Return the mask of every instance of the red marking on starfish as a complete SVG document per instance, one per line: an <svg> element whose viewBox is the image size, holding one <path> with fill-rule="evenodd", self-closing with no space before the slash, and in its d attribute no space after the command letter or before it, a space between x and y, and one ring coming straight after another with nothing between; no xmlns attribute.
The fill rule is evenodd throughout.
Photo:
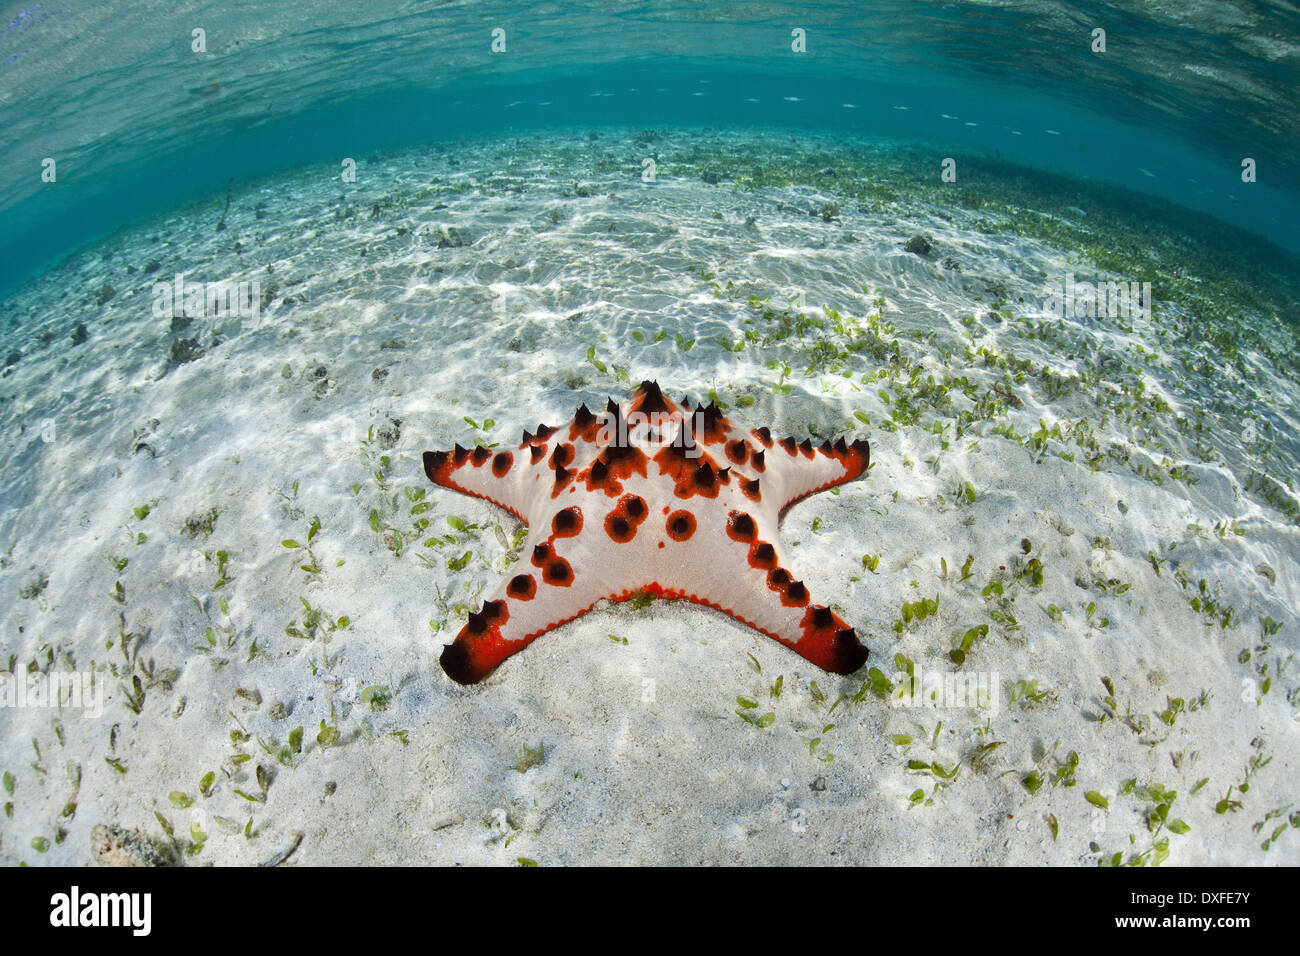
<svg viewBox="0 0 1300 956"><path fill-rule="evenodd" d="M757 532L755 523L751 515L737 511L733 511L729 514L726 532L733 540L744 543L750 543L755 540Z"/></svg>
<svg viewBox="0 0 1300 956"><path fill-rule="evenodd" d="M577 411L570 427L569 436L569 442L583 441L590 443L595 441L600 429L600 421L583 403Z"/></svg>
<svg viewBox="0 0 1300 956"><path fill-rule="evenodd" d="M507 588L507 594L514 599L525 601L532 600L536 593L537 587L536 581L531 574L520 574L512 578Z"/></svg>
<svg viewBox="0 0 1300 956"><path fill-rule="evenodd" d="M644 521L648 511L645 500L637 495L626 495L619 501L618 506L636 525Z"/></svg>
<svg viewBox="0 0 1300 956"><path fill-rule="evenodd" d="M581 533L583 525L583 518L581 509L576 506L571 506L556 513L552 520L552 537L561 538L575 537Z"/></svg>
<svg viewBox="0 0 1300 956"><path fill-rule="evenodd" d="M752 567L760 569L770 569L776 567L777 560L774 547L769 542L757 541L749 549L748 562Z"/></svg>
<svg viewBox="0 0 1300 956"><path fill-rule="evenodd" d="M696 518L688 511L679 509L668 516L666 523L667 534L675 541L682 542L689 540L693 535L697 526Z"/></svg>
<svg viewBox="0 0 1300 956"><path fill-rule="evenodd" d="M580 475L580 480L585 480L588 491L603 490L610 498L621 494L623 490L623 482L635 475L646 478L648 459L644 452L633 446L617 446L611 443L601 451L587 470Z"/></svg>
<svg viewBox="0 0 1300 956"><path fill-rule="evenodd" d="M555 479L552 494L552 498L558 497L561 492L574 478L573 473L569 470L562 466L558 466L554 470Z"/></svg>
<svg viewBox="0 0 1300 956"><path fill-rule="evenodd" d="M561 443L554 446L550 460L551 467L554 469L563 466L568 465L573 459L575 448L573 444L565 443Z"/></svg>
<svg viewBox="0 0 1300 956"><path fill-rule="evenodd" d="M778 567L768 572L766 576L767 585L771 590L781 591L785 589L789 584L791 580L789 573L784 569Z"/></svg>
<svg viewBox="0 0 1300 956"><path fill-rule="evenodd" d="M721 442L725 439L726 434L730 427L728 422L713 403L706 407L698 408L695 413L690 419L692 436L697 440L709 444Z"/></svg>
<svg viewBox="0 0 1300 956"><path fill-rule="evenodd" d="M543 569L543 581L548 584L561 587L568 587L572 585L574 578L574 574L568 561L558 556L547 563Z"/></svg>
<svg viewBox="0 0 1300 956"><path fill-rule="evenodd" d="M621 544L631 541L636 536L637 528L624 514L616 510L611 512L606 516L605 523L606 532L610 539Z"/></svg>
<svg viewBox="0 0 1300 956"><path fill-rule="evenodd" d="M647 507L644 500L640 496L630 494L622 496L615 508L605 517L605 529L609 537L617 543L627 543L635 537L639 526L644 520L647 514Z"/></svg>

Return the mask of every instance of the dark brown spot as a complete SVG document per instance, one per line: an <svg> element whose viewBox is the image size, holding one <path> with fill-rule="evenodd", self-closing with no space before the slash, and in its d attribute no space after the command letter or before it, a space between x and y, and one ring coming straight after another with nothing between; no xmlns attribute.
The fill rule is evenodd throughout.
<svg viewBox="0 0 1300 956"><path fill-rule="evenodd" d="M638 410L646 414L665 413L669 411L666 401L657 382L647 380L642 382L639 389L641 393Z"/></svg>
<svg viewBox="0 0 1300 956"><path fill-rule="evenodd" d="M789 455L795 455L797 446L794 437L787 437L780 440L779 444Z"/></svg>
<svg viewBox="0 0 1300 956"><path fill-rule="evenodd" d="M810 597L806 587L802 582L796 581L792 581L787 588L783 599L783 603L788 605L797 607L806 605Z"/></svg>
<svg viewBox="0 0 1300 956"><path fill-rule="evenodd" d="M784 588L789 584L791 579L788 571L781 568L776 568L769 572L767 576L768 587L774 590L779 590Z"/></svg>
<svg viewBox="0 0 1300 956"><path fill-rule="evenodd" d="M438 472L442 469L449 458L449 453L444 451L434 452L428 452L426 451L423 456L423 463L426 474L430 481L436 484L440 483L437 477Z"/></svg>
<svg viewBox="0 0 1300 956"><path fill-rule="evenodd" d="M812 618L811 618L813 626L818 629L824 629L830 627L834 622L834 618L832 613L828 607L820 606L813 610Z"/></svg>
<svg viewBox="0 0 1300 956"><path fill-rule="evenodd" d="M534 566L541 567L549 560L552 554L550 545L546 543L541 543L535 546L531 560Z"/></svg>
<svg viewBox="0 0 1300 956"><path fill-rule="evenodd" d="M545 445L532 445L530 448L530 452L531 462L534 464L538 463L545 455Z"/></svg>
<svg viewBox="0 0 1300 956"><path fill-rule="evenodd" d="M706 462L696 469L692 476L692 480L695 486L700 489L706 491L713 488L717 477L710 464Z"/></svg>
<svg viewBox="0 0 1300 956"><path fill-rule="evenodd" d="M760 483L759 479L750 479L746 480L742 480L740 485L742 493L751 500L756 501L761 501L761 496Z"/></svg>
<svg viewBox="0 0 1300 956"><path fill-rule="evenodd" d="M620 446L625 444L627 431L625 421L622 417L620 406L611 398L608 402L606 412L608 429L614 434L612 445Z"/></svg>
<svg viewBox="0 0 1300 956"><path fill-rule="evenodd" d="M764 426L752 431L756 438L767 448L771 448L773 443L769 427Z"/></svg>
<svg viewBox="0 0 1300 956"><path fill-rule="evenodd" d="M734 464L743 465L748 458L749 452L749 445L742 439L738 439L730 442L726 445L726 455Z"/></svg>
<svg viewBox="0 0 1300 956"><path fill-rule="evenodd" d="M752 566L763 569L769 569L776 567L776 555L773 546L766 542L759 542L751 547L749 561Z"/></svg>
<svg viewBox="0 0 1300 956"><path fill-rule="evenodd" d="M440 658L440 664L445 673L453 680L463 685L473 684L479 681L484 675L478 672L474 665L465 642L459 640L445 646Z"/></svg>
<svg viewBox="0 0 1300 956"><path fill-rule="evenodd" d="M756 528L753 518L747 513L732 511L729 516L726 530L729 537L739 542L748 543L753 541L756 535Z"/></svg>
<svg viewBox="0 0 1300 956"><path fill-rule="evenodd" d="M694 437L707 443L717 442L724 439L728 423L714 403L706 407L697 408L695 414L690 417L691 431Z"/></svg>
<svg viewBox="0 0 1300 956"><path fill-rule="evenodd" d="M647 512L647 507L645 501L639 496L633 495L629 495L620 500L620 505L628 517L633 521L638 523L643 520Z"/></svg>
<svg viewBox="0 0 1300 956"><path fill-rule="evenodd" d="M552 453L550 460L550 464L552 468L556 468L567 465L572 461L574 453L574 445L565 443L556 445Z"/></svg>
<svg viewBox="0 0 1300 956"><path fill-rule="evenodd" d="M625 543L633 539L636 533L636 528L619 511L615 511L606 516L605 523L606 531L610 538L618 543Z"/></svg>
<svg viewBox="0 0 1300 956"><path fill-rule="evenodd" d="M480 466L490 458L492 454L489 449L483 446L477 446L473 451L471 455L471 460L474 466Z"/></svg>
<svg viewBox="0 0 1300 956"><path fill-rule="evenodd" d="M571 506L556 513L553 519L552 526L553 533L555 537L563 538L576 536L581 532L583 521L581 509L576 506Z"/></svg>
<svg viewBox="0 0 1300 956"><path fill-rule="evenodd" d="M761 472L765 472L765 451L759 450L753 453L751 457L751 467L756 471Z"/></svg>
<svg viewBox="0 0 1300 956"><path fill-rule="evenodd" d="M861 644L853 628L844 628L837 631L834 636L832 649L834 657L833 672L840 674L851 674L860 669L866 662L869 656L869 650Z"/></svg>
<svg viewBox="0 0 1300 956"><path fill-rule="evenodd" d="M513 454L509 452L501 452L493 457L492 470L493 474L498 478L503 477L507 474L513 463Z"/></svg>
<svg viewBox="0 0 1300 956"><path fill-rule="evenodd" d="M562 466L555 468L555 483L552 496L557 496L562 489L573 478L573 473Z"/></svg>
<svg viewBox="0 0 1300 956"><path fill-rule="evenodd" d="M512 578L507 587L507 594L513 598L524 601L531 600L536 594L536 582L531 574L520 574Z"/></svg>
<svg viewBox="0 0 1300 956"><path fill-rule="evenodd" d="M546 565L543 571L543 578L548 584L565 587L570 586L573 580L573 572L568 562L562 558L556 557Z"/></svg>
<svg viewBox="0 0 1300 956"><path fill-rule="evenodd" d="M684 542L693 536L697 526L696 519L690 512L683 510L677 510L668 516L666 523L666 531L672 539L679 542Z"/></svg>

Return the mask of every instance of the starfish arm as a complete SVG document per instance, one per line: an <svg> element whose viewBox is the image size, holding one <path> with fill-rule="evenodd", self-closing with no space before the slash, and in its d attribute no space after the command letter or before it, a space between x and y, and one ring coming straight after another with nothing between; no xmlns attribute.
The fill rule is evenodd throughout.
<svg viewBox="0 0 1300 956"><path fill-rule="evenodd" d="M542 575L536 572L523 571L513 577L497 592L497 596L485 602L478 612L471 613L452 643L445 646L440 657L440 666L451 679L463 685L476 684L490 674L506 659L522 650L547 631L586 612L595 600L582 607L541 580Z"/></svg>
<svg viewBox="0 0 1300 956"><path fill-rule="evenodd" d="M749 485L755 496L761 491L762 500L777 506L779 515L804 497L855 479L867 470L870 460L868 441L858 440L848 445L843 438L814 447L808 439L798 443L794 438L774 439L767 428L758 428L745 435L735 427L712 405L699 407L690 414L688 426L693 441L714 458L719 466L725 465L736 470L737 476L749 481L758 478L759 486Z"/></svg>
<svg viewBox="0 0 1300 956"><path fill-rule="evenodd" d="M583 458L600 435L607 416L595 416L584 405L578 409L572 422L558 429L539 424L536 434L525 430L518 448L495 451L479 446L471 450L458 445L451 451L424 452L423 464L426 474L433 483L489 501L509 511L526 523L573 479L575 458Z"/></svg>
<svg viewBox="0 0 1300 956"><path fill-rule="evenodd" d="M794 504L808 496L855 479L866 471L870 462L869 443L863 439L847 444L842 438L833 444L824 441L820 446L813 446L809 439L797 444L793 438L772 441L763 428L752 433L751 441L766 449L764 474L762 480L765 499L775 502L782 515Z"/></svg>
<svg viewBox="0 0 1300 956"><path fill-rule="evenodd" d="M481 446L471 450L457 445L453 451L424 452L423 462L426 475L435 484L469 495L485 499L509 511L521 520L527 521L536 465L531 463L527 448L494 452Z"/></svg>
<svg viewBox="0 0 1300 956"><path fill-rule="evenodd" d="M507 659L550 630L584 614L603 598L621 600L631 595L639 575L635 563L617 561L616 547L601 523L607 514L572 505L551 512L548 520L531 529L523 551L530 556L467 621L452 643L444 647L440 662L447 675L460 684L476 684ZM610 509L621 515L626 508L626 500Z"/></svg>
<svg viewBox="0 0 1300 956"><path fill-rule="evenodd" d="M716 608L785 645L822 669L839 674L852 674L864 664L869 654L851 627L826 606L814 604L806 586L789 573L776 543L776 522L769 509L745 510L742 505L727 512L715 509L700 512L694 533L716 541L716 547L683 549L682 556L666 555L673 569L664 574L663 596L680 597Z"/></svg>

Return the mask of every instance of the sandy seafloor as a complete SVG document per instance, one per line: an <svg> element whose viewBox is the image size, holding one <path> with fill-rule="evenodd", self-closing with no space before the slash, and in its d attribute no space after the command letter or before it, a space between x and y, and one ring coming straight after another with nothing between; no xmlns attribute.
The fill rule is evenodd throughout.
<svg viewBox="0 0 1300 956"><path fill-rule="evenodd" d="M234 190L220 231L224 195L129 230L68 260L0 305L7 358L0 393L6 449L0 484L0 661L21 675L94 670L108 691L102 716L38 707L0 709L0 769L6 774L0 860L83 865L161 853L186 864L325 863L941 863L1090 865L1102 860L1179 864L1300 863L1294 784L1300 765L1298 599L1296 313L1264 269L1183 235L1098 190L1023 182L989 164L943 187L923 154L806 135L610 130L445 145L358 161L358 183L346 186L332 164ZM803 438L869 437L874 466L865 478L797 505L785 517L781 544L812 593L856 626L885 680L902 654L922 670L954 671L948 652L982 623L961 671L997 675L997 709L894 707L884 687L822 673L780 645L711 610L672 601L602 608L541 638L477 687L457 687L438 668L439 651L506 569L518 522L493 506L428 485L419 456L457 442L517 443L520 431L626 395L646 377L676 397L717 395L734 423ZM229 316L173 323L151 315L152 285L183 271L188 282L259 278L267 306L254 329ZM1043 311L1043 280L1065 276L1152 281L1156 308L1150 317L1054 320ZM895 629L903 603L938 598L937 613ZM427 492L429 528L414 538L409 493ZM116 828L117 854L91 851L95 826ZM658 156L657 182L641 182L643 157ZM305 541L315 515L311 560L282 541ZM313 633L304 631L305 601L323 616ZM904 249L914 235L931 237L928 253Z"/></svg>

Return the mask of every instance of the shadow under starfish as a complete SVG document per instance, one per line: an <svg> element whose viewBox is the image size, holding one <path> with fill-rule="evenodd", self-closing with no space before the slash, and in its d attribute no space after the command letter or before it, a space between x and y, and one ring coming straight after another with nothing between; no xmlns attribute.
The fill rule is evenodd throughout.
<svg viewBox="0 0 1300 956"><path fill-rule="evenodd" d="M624 601L642 592L662 598L682 598L717 609L779 641L824 670L847 675L863 666L869 654L852 629L826 606L813 604L807 588L787 571L777 545L778 524L786 509L804 497L854 479L869 467L869 446L865 440L813 446L809 440L774 439L766 426L740 434L713 405L696 407L668 400L655 382L646 381L623 406L612 401L599 416L580 406L569 424L525 433L517 449L493 452L483 447L424 453L424 470L433 483L498 504L526 523L531 569L513 575L475 612L441 656L442 669L457 683L474 684L542 634L589 611L598 600Z"/></svg>

